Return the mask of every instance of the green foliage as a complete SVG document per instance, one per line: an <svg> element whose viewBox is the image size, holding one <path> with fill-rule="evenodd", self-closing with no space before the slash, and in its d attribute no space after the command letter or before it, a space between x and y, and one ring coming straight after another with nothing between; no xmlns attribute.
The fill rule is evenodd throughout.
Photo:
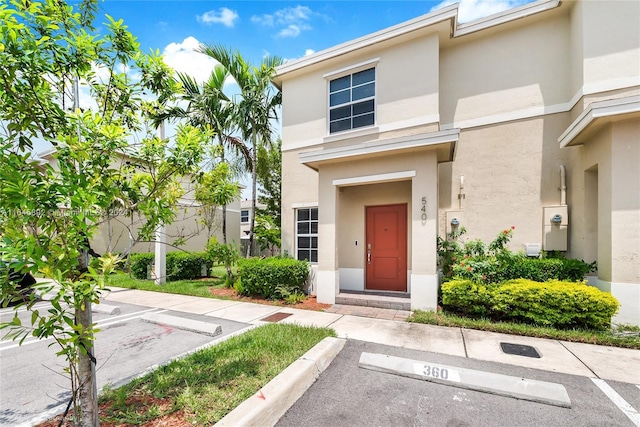
<svg viewBox="0 0 640 427"><path fill-rule="evenodd" d="M446 279L455 278L465 279L480 283L498 283L508 280L522 278L542 282L554 279L573 281L582 281L585 275L595 270L595 263L589 265L583 261L574 259L566 259L562 257L548 258L530 258L521 253L513 253L505 246L511 238L515 227L501 231L498 235L489 245L485 245L481 240L473 240L462 243L459 238L466 233L466 229L462 228L458 231L451 233L446 240L438 238L438 245L439 261Z"/></svg>
<svg viewBox="0 0 640 427"><path fill-rule="evenodd" d="M252 183L251 190L252 210L250 214L250 221L249 242L246 255L250 256L253 247L257 193L257 171L259 146L270 146L274 133L272 128L278 107L282 104L282 93L273 85L272 80L276 73L276 67L283 63L282 59L274 56L264 56L259 66L253 66L237 51L230 50L221 45L211 44L207 45L203 44L199 47L198 51L213 58L224 67L240 88L240 95L233 98L233 114L236 119L237 128L244 141L250 142L250 147L245 144L244 151L250 153L250 159L247 163L251 169Z"/></svg>
<svg viewBox="0 0 640 427"><path fill-rule="evenodd" d="M154 263L155 255L154 253L136 253L130 255L129 260L129 266L130 272L133 277L137 279L147 279L147 274L149 266Z"/></svg>
<svg viewBox="0 0 640 427"><path fill-rule="evenodd" d="M276 292L278 299L282 299L288 304L294 305L305 300L308 297L296 287L289 285L278 285L276 288Z"/></svg>
<svg viewBox="0 0 640 427"><path fill-rule="evenodd" d="M461 314L479 317L489 316L490 312L489 308L490 306L491 294L488 288L483 284L477 284L470 280L452 280L442 284L441 288L442 296L442 307L453 308Z"/></svg>
<svg viewBox="0 0 640 427"><path fill-rule="evenodd" d="M572 328L604 329L610 326L612 316L616 313L619 303L612 295L582 283L559 281L555 280L542 283L524 279L515 279L500 284L486 285L466 280L452 280L442 285L442 302L445 309L461 314L477 317L489 317L497 320L518 321L538 325L565 329Z"/></svg>
<svg viewBox="0 0 640 427"><path fill-rule="evenodd" d="M240 187L238 183L231 178L231 172L229 168L229 164L225 162L220 162L212 170L205 172L199 176L195 191L195 198L200 205L200 211L201 219L208 231L208 235L211 235L215 224L216 214L218 207L227 205L240 197Z"/></svg>
<svg viewBox="0 0 640 427"><path fill-rule="evenodd" d="M266 299L276 299L281 298L281 294L277 291L278 287L285 287L290 294L297 291L304 294L304 286L309 277L309 266L306 262L288 258L272 257L263 259L254 258L243 260L239 263L239 275L242 280L243 294L254 296L259 296Z"/></svg>
<svg viewBox="0 0 640 427"><path fill-rule="evenodd" d="M258 150L257 165L257 175L259 196L258 201L264 204L266 208L258 210L258 215L270 217L271 219L270 223L278 229L278 241L279 239L279 230L281 226L281 184L282 178L281 174L282 166L282 157L281 148L282 142L279 137L270 147L260 146Z"/></svg>
<svg viewBox="0 0 640 427"><path fill-rule="evenodd" d="M166 263L167 263L166 267L167 279L172 281L183 280L189 280L202 277L202 266L205 265L207 273L211 269L212 265L207 253L203 252L196 253L180 252L171 252L167 254Z"/></svg>
<svg viewBox="0 0 640 427"><path fill-rule="evenodd" d="M179 252L171 252L166 254L166 268L167 280L171 281L196 279L202 277L202 265L206 265L207 271L212 267L212 262L208 254L204 252L199 253ZM130 270L133 277L139 279L147 279L147 273L149 266L154 263L155 257L155 253L139 253L130 255Z"/></svg>
<svg viewBox="0 0 640 427"><path fill-rule="evenodd" d="M215 263L224 265L227 272L227 285L233 285L234 281L232 267L236 265L240 257L240 252L236 245L229 243L225 244L219 243L217 239L214 237L208 241L206 252L209 260L212 264Z"/></svg>
<svg viewBox="0 0 640 427"><path fill-rule="evenodd" d="M495 288L492 299L492 310L502 316L512 319L534 324L562 328L571 328L575 327L595 329L605 329L610 327L612 316L618 311L619 303L611 294L585 284L570 282L552 281L541 283L523 279L509 280Z"/></svg>
<svg viewBox="0 0 640 427"><path fill-rule="evenodd" d="M255 237L257 238L261 251L268 250L273 251L281 246L281 232L280 228L276 223L274 218L268 215L261 213L256 216Z"/></svg>

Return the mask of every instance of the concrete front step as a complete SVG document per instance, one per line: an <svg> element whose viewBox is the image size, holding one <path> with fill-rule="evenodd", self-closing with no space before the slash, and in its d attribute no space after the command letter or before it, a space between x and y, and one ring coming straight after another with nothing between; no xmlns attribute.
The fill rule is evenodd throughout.
<svg viewBox="0 0 640 427"><path fill-rule="evenodd" d="M336 297L335 304L372 307L390 309L411 311L411 306L410 299L408 298L363 294L339 293Z"/></svg>

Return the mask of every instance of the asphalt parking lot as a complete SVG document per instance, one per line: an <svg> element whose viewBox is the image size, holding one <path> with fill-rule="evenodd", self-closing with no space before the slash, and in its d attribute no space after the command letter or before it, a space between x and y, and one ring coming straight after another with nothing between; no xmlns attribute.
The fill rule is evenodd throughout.
<svg viewBox="0 0 640 427"><path fill-rule="evenodd" d="M589 378L434 353L424 352L348 339L343 350L312 386L277 423L278 427L348 426L558 426L634 426L633 422ZM362 352L384 354L435 363L562 384L566 388L572 404L571 409L511 398L364 369L357 366ZM610 386L635 408L640 408L640 389L635 384L607 381Z"/></svg>
<svg viewBox="0 0 640 427"><path fill-rule="evenodd" d="M99 390L106 385L119 385L155 365L165 363L180 355L209 344L248 326L247 324L196 314L118 303L120 313L111 315L94 313L93 319L101 330L97 336L95 350L98 386ZM63 411L70 397L70 380L63 373L65 366L64 359L55 356L58 346L51 340L42 341L29 337L21 346L12 341L0 341L0 426L14 426ZM160 313L217 324L222 327L222 334L215 337L154 323L144 322L141 317L150 313ZM13 317L13 309L0 309L0 321L7 321ZM24 324L28 324L29 314L21 311L20 316ZM46 310L48 302L39 302L38 309Z"/></svg>

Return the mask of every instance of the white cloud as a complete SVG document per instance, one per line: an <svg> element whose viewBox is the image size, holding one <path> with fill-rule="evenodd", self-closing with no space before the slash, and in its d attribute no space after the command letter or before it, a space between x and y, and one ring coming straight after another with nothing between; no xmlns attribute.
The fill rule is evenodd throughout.
<svg viewBox="0 0 640 427"><path fill-rule="evenodd" d="M530 0L445 0L432 8L431 10L437 9L459 2L459 22L468 22L510 9L532 1Z"/></svg>
<svg viewBox="0 0 640 427"><path fill-rule="evenodd" d="M285 8L277 11L272 14L255 15L250 18L252 22L268 27L280 28L276 35L278 37L297 37L303 31L309 30L312 28L309 23L314 15L319 15L312 11L309 7L297 5L298 6Z"/></svg>
<svg viewBox="0 0 640 427"><path fill-rule="evenodd" d="M297 37L303 29L307 29L311 28L307 26L306 27L302 27L294 24L290 24L285 28L278 32L277 35L279 37Z"/></svg>
<svg viewBox="0 0 640 427"><path fill-rule="evenodd" d="M305 56L311 55L315 53L315 50L311 49L306 49L304 55Z"/></svg>
<svg viewBox="0 0 640 427"><path fill-rule="evenodd" d="M206 12L202 15L197 16L197 20L202 23L211 25L212 24L222 24L227 27L231 28L234 27L235 22L239 19L239 15L236 11L229 9L225 7L220 7L217 11L213 10Z"/></svg>
<svg viewBox="0 0 640 427"><path fill-rule="evenodd" d="M180 43L171 43L164 48L163 55L165 62L175 70L193 76L197 81L202 82L206 80L209 76L217 63L213 58L195 51L199 47L200 43L196 38L189 36Z"/></svg>

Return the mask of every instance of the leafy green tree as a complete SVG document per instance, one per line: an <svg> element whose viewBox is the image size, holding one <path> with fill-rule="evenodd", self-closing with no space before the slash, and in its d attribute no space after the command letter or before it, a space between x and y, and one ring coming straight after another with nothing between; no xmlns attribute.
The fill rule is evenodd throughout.
<svg viewBox="0 0 640 427"><path fill-rule="evenodd" d="M225 154L227 149L244 161L245 169L250 169L251 157L249 150L242 140L233 135L237 120L236 115L237 111L223 90L225 82L230 75L222 65L217 65L204 83L200 85L193 77L183 73L178 73L178 77L181 87L177 99L186 103L186 108L179 103L169 107L157 117L158 122L165 119L174 120L186 119L190 124L212 133L212 139L217 140L217 144L212 144L208 147L209 161L205 167L213 172L218 162L229 163L229 156ZM226 206L236 197L232 197L222 204L223 216L222 225L223 241L227 243L227 224ZM215 205L210 204L205 208L205 219L209 224L214 220L210 214L215 211ZM224 188L234 172L233 168L227 168L224 180L219 183ZM217 185L219 184L208 178L208 185ZM211 191L219 193L227 190L212 190ZM220 173L216 171L213 175L220 177ZM212 205L214 210L210 210Z"/></svg>
<svg viewBox="0 0 640 427"><path fill-rule="evenodd" d="M238 126L244 140L250 142L251 152L252 198L252 207L249 220L250 225L248 246L246 256L250 256L254 239L255 218L257 194L257 164L258 148L263 145L270 145L273 135L272 120L276 118L276 110L282 101L282 94L273 85L271 81L275 73L275 68L283 62L280 58L273 56L266 56L258 66L253 66L243 58L239 52L229 50L220 45L212 44L203 44L199 47L199 51L215 59L223 66L239 85L241 93L238 98L233 100Z"/></svg>
<svg viewBox="0 0 640 427"><path fill-rule="evenodd" d="M258 150L257 177L259 188L258 201L266 206L264 209L259 209L258 214L267 215L273 218L273 223L279 230L281 226L281 196L282 166L281 140L279 137L272 146L261 146Z"/></svg>
<svg viewBox="0 0 640 427"><path fill-rule="evenodd" d="M216 216L216 212L219 206L224 207L240 196L240 188L237 182L233 181L230 176L229 167L228 163L223 162L218 164L211 170L204 173L200 176L196 185L195 194L195 199L200 205L201 220L207 229L207 242L212 237ZM226 244L226 233L224 233L225 239Z"/></svg>
<svg viewBox="0 0 640 427"><path fill-rule="evenodd" d="M255 234L259 244L261 251L268 250L270 251L271 255L274 255L277 248L281 247L281 233L280 229L275 222L272 216L258 213L256 219Z"/></svg>
<svg viewBox="0 0 640 427"><path fill-rule="evenodd" d="M50 307L46 311L36 309L34 294L23 306L32 313L31 325L22 325L16 308L14 319L0 326L10 331L7 335L22 342L28 335L54 339L60 347L58 354L66 358L70 375L75 425L99 426L93 347L96 331L91 315L91 303L98 303L106 276L120 260L107 254L94 266L89 264L89 243L106 211L122 199L146 218L137 239L149 239L158 224L169 224L175 216L175 203L181 193L180 176L194 172L202 160L202 144L209 136L192 127L181 127L174 143L143 133L140 147L131 146L132 134L148 127L148 116L162 110L162 104L172 98L177 86L171 70L164 64L158 52L141 54L139 45L123 23L109 18L100 34L92 26L98 6L96 0L84 0L71 6L60 0L15 0L0 5L0 174L0 263L5 271L38 273L49 279L49 283L38 287L39 293L51 293ZM31 159L33 140L40 138L54 145L53 165ZM82 112L78 104L78 81L89 88L97 105ZM1 281L3 301L12 301L18 292L16 283L6 277ZM137 165L116 167L123 155L136 156ZM144 101L143 92L155 94L155 101ZM140 76L134 80L124 70L133 70Z"/></svg>

